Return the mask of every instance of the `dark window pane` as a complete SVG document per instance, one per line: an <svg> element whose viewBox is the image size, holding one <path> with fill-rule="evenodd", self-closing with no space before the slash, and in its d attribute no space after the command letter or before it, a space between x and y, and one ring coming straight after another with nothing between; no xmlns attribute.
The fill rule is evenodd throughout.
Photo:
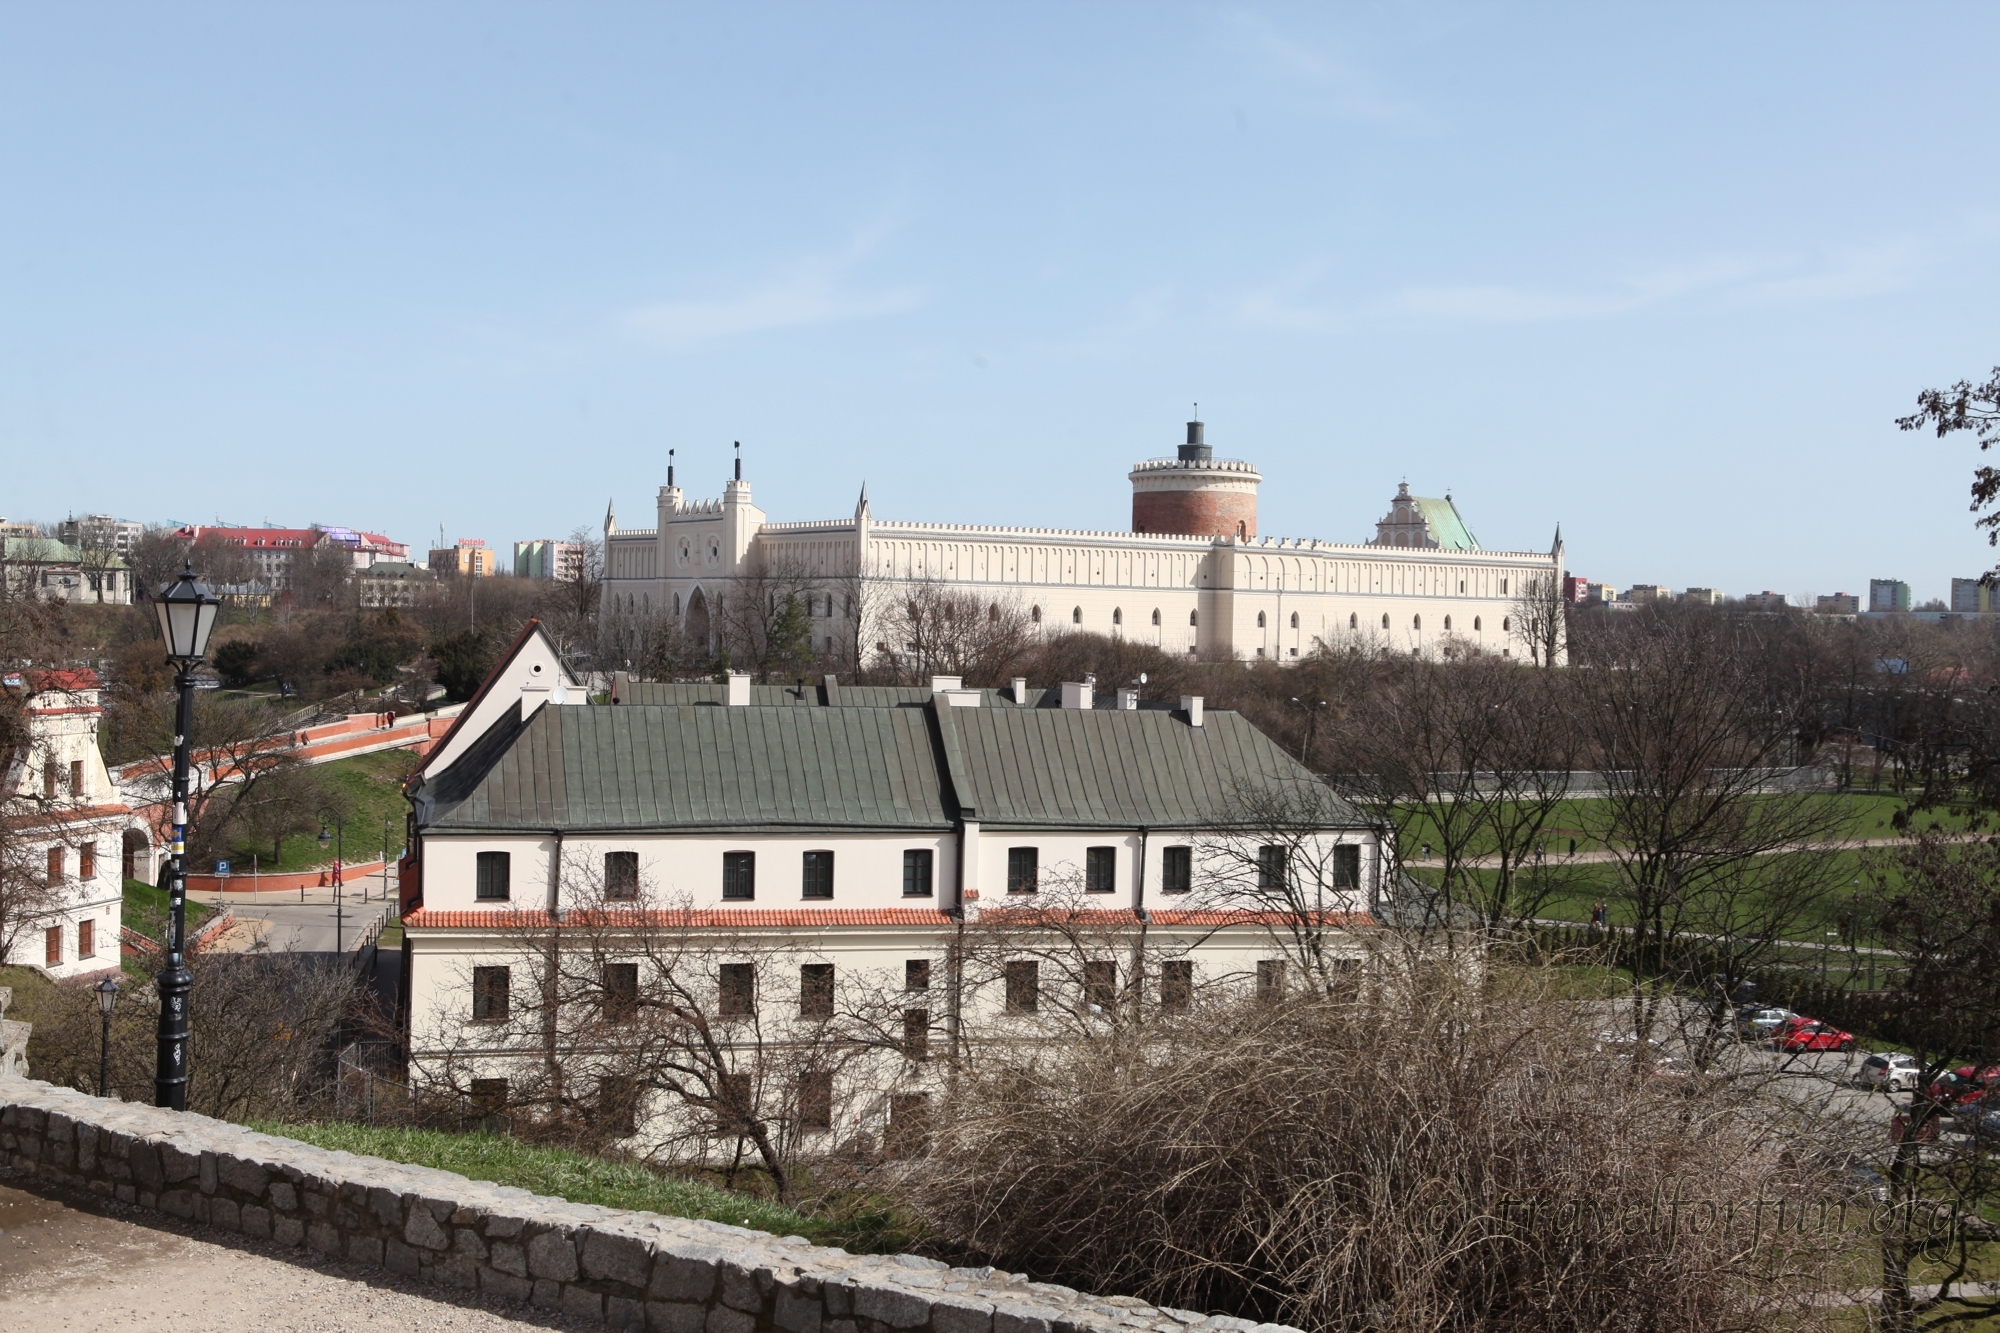
<svg viewBox="0 0 2000 1333"><path fill-rule="evenodd" d="M1258 888L1266 890L1281 890L1286 887L1286 848L1276 845L1266 845L1259 848L1258 861Z"/></svg>
<svg viewBox="0 0 2000 1333"><path fill-rule="evenodd" d="M933 851L926 849L914 849L903 852L903 895L907 897L930 897L933 892Z"/></svg>
<svg viewBox="0 0 2000 1333"><path fill-rule="evenodd" d="M504 965L473 968L473 1017L474 1021L499 1022L507 1019L509 1010L510 969Z"/></svg>
<svg viewBox="0 0 2000 1333"><path fill-rule="evenodd" d="M471 1100L480 1109L491 1112L503 1111L508 1103L509 1081L504 1078L476 1078L471 1081Z"/></svg>
<svg viewBox="0 0 2000 1333"><path fill-rule="evenodd" d="M1027 1014L1036 1012L1038 1000L1038 964L1033 961L1007 962L1004 969L1005 991L1005 1012L1012 1014Z"/></svg>
<svg viewBox="0 0 2000 1333"><path fill-rule="evenodd" d="M603 973L604 994L603 1011L606 1022L615 1024L630 1023L636 1020L638 1013L638 969L636 963L612 963L605 965Z"/></svg>
<svg viewBox="0 0 2000 1333"><path fill-rule="evenodd" d="M800 966L800 1016L807 1018L831 1018L834 1014L834 992L835 970L833 964L805 964Z"/></svg>
<svg viewBox="0 0 2000 1333"><path fill-rule="evenodd" d="M832 1126L832 1107L833 1075L827 1071L807 1071L799 1076L797 1120L799 1128L806 1130L829 1130Z"/></svg>
<svg viewBox="0 0 2000 1333"><path fill-rule="evenodd" d="M476 899L481 900L506 900L510 898L510 853L491 851L476 853Z"/></svg>
<svg viewBox="0 0 2000 1333"><path fill-rule="evenodd" d="M1193 986L1193 960L1168 960L1163 963L1160 984L1160 1002L1163 1009L1176 1012L1185 1010L1191 1002Z"/></svg>
<svg viewBox="0 0 2000 1333"><path fill-rule="evenodd" d="M747 1017L755 1014L755 967L750 963L720 964L719 973L719 1011L723 1017Z"/></svg>
<svg viewBox="0 0 2000 1333"><path fill-rule="evenodd" d="M1358 887L1360 880L1360 847L1356 845L1340 845L1333 848L1333 881L1335 887L1346 889Z"/></svg>
<svg viewBox="0 0 2000 1333"><path fill-rule="evenodd" d="M725 852L723 856L723 898L730 900L754 900L754 882L755 854L751 852Z"/></svg>
<svg viewBox="0 0 2000 1333"><path fill-rule="evenodd" d="M625 1076L605 1076L598 1081L598 1101L602 1127L612 1133L623 1136L629 1136L637 1132L638 1086L636 1079Z"/></svg>
<svg viewBox="0 0 2000 1333"><path fill-rule="evenodd" d="M1191 849L1183 846L1171 846L1163 849L1162 860L1162 891L1171 893L1186 892L1191 889Z"/></svg>
<svg viewBox="0 0 2000 1333"><path fill-rule="evenodd" d="M754 1113L754 1088L751 1073L725 1073L719 1077L717 1089L718 1102L717 1115L719 1123L725 1132L736 1132Z"/></svg>
<svg viewBox="0 0 2000 1333"><path fill-rule="evenodd" d="M1259 1002L1268 1003L1277 1001L1283 995L1285 980L1285 964L1283 960L1261 960L1257 963L1256 982L1256 997Z"/></svg>
<svg viewBox="0 0 2000 1333"><path fill-rule="evenodd" d="M1115 889L1116 853L1115 847L1093 847L1086 850L1085 891L1107 893Z"/></svg>
<svg viewBox="0 0 2000 1333"><path fill-rule="evenodd" d="M905 962L905 991L921 991L928 990L930 983L930 959L912 959Z"/></svg>
<svg viewBox="0 0 2000 1333"><path fill-rule="evenodd" d="M904 1158L920 1155L928 1144L930 1109L929 1093L892 1094L890 1121L884 1145L886 1155L892 1158Z"/></svg>
<svg viewBox="0 0 2000 1333"><path fill-rule="evenodd" d="M1084 962L1084 992L1086 1004L1095 1012L1108 1012L1115 1001L1117 987L1115 962L1104 960Z"/></svg>
<svg viewBox="0 0 2000 1333"><path fill-rule="evenodd" d="M615 851L606 853L604 860L605 892L607 899L619 901L634 900L638 895L638 854L634 851Z"/></svg>
<svg viewBox="0 0 2000 1333"><path fill-rule="evenodd" d="M834 897L834 853L829 850L803 852L803 897L810 899L830 899Z"/></svg>
<svg viewBox="0 0 2000 1333"><path fill-rule="evenodd" d="M921 1009L904 1010L903 1019L903 1054L912 1061L922 1061L928 1058L929 1011Z"/></svg>
<svg viewBox="0 0 2000 1333"><path fill-rule="evenodd" d="M1008 856L1007 893L1033 893L1038 891L1038 848L1032 847L1009 848Z"/></svg>

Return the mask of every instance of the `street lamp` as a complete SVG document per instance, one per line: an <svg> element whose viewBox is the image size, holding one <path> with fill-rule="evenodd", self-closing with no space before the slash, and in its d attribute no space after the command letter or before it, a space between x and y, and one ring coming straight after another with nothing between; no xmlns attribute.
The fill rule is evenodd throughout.
<svg viewBox="0 0 2000 1333"><path fill-rule="evenodd" d="M99 1098L108 1096L110 1027L113 1011L120 995L120 989L116 980L107 976L94 987L101 1013L102 1027L99 1091Z"/></svg>
<svg viewBox="0 0 2000 1333"><path fill-rule="evenodd" d="M157 979L161 1000L156 1063L156 1106L185 1111L187 1102L190 974L185 964L185 848L190 769L190 742L195 670L203 659L221 604L198 579L189 561L177 579L156 596L155 607L167 658L176 668L177 705L172 796L173 831L170 845L169 906L167 965Z"/></svg>
<svg viewBox="0 0 2000 1333"><path fill-rule="evenodd" d="M336 851L333 874L333 886L336 910L336 955L343 953L343 917L344 908L342 891L344 860L344 828L343 817L337 812L332 812L335 833L330 835L326 827L328 812L320 813L321 825L317 840L322 851L333 845Z"/></svg>

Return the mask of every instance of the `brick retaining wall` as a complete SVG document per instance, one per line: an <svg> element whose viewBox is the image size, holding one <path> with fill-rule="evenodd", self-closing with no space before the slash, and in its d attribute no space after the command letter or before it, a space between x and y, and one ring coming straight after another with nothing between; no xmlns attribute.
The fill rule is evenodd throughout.
<svg viewBox="0 0 2000 1333"><path fill-rule="evenodd" d="M1099 1297L986 1269L959 1269L911 1255L861 1256L724 1224L572 1203L437 1170L328 1150L196 1115L100 1099L36 1081L0 1077L0 1160L45 1178L217 1228L308 1249L437 1284L601 1320L612 1327L690 1333L1298 1333L1282 1326L1155 1307L1128 1297Z"/></svg>

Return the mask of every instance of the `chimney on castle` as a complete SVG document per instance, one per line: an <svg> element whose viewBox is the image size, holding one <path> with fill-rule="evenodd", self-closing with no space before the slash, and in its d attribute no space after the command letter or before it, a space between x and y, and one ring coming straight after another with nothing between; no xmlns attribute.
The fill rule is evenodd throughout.
<svg viewBox="0 0 2000 1333"><path fill-rule="evenodd" d="M1179 461L1206 463L1212 461L1212 451L1205 443L1204 423L1198 419L1188 421L1186 443L1179 447L1178 454Z"/></svg>

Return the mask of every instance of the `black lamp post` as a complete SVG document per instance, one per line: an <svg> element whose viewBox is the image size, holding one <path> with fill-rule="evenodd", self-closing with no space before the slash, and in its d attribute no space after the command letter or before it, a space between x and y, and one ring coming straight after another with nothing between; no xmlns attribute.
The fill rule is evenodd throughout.
<svg viewBox="0 0 2000 1333"><path fill-rule="evenodd" d="M342 816L337 812L333 812L334 834L330 836L326 827L327 812L321 812L321 827L317 841L323 851L331 844L336 848L333 888L335 896L336 916L336 955L344 953L343 936L344 825Z"/></svg>
<svg viewBox="0 0 2000 1333"><path fill-rule="evenodd" d="M192 979L185 965L185 847L190 767L190 733L195 670L204 657L221 604L197 578L189 562L179 577L156 596L155 605L167 658L175 665L178 696L175 736L167 966L157 979L161 998L156 1069L156 1106L186 1110L188 1077L189 997Z"/></svg>
<svg viewBox="0 0 2000 1333"><path fill-rule="evenodd" d="M101 1012L102 1026L99 1091L99 1098L108 1096L109 1066L109 1045L112 1014L120 994L120 989L116 980L107 976L94 988Z"/></svg>

